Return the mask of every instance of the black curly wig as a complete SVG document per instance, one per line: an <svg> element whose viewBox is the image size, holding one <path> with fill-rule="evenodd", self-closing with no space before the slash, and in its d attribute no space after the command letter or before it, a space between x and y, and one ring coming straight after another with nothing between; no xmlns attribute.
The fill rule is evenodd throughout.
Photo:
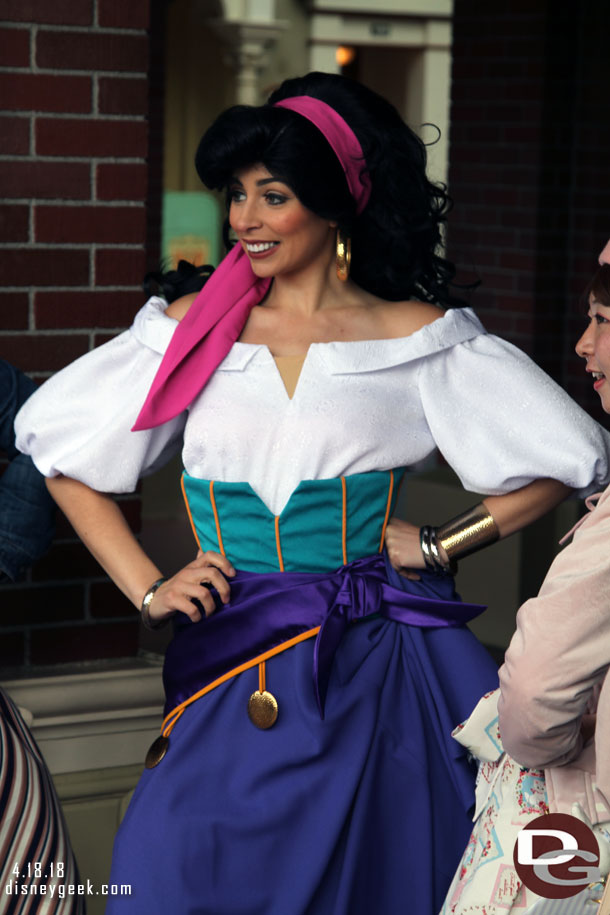
<svg viewBox="0 0 610 915"><path fill-rule="evenodd" d="M351 278L362 288L386 300L417 299L449 306L465 304L448 289L455 274L455 266L435 252L441 245L441 230L451 203L444 187L430 182L426 175L426 151L423 143L404 122L395 108L378 94L359 83L338 75L313 72L303 77L286 80L261 107L235 106L222 113L201 139L195 161L198 174L207 188L224 189L238 170L258 162L291 187L302 204L323 218L335 220L352 238ZM372 186L370 199L362 214L356 215L355 203L349 192L342 167L322 133L304 117L290 110L273 107L274 103L299 94L319 98L337 111L354 131L362 147Z"/></svg>

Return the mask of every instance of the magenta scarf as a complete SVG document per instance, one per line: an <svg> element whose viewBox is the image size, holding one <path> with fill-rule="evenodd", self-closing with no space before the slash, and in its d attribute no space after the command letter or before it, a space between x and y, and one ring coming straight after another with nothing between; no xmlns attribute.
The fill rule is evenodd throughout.
<svg viewBox="0 0 610 915"><path fill-rule="evenodd" d="M251 269L249 260L241 245L236 244L207 281L174 333L132 431L152 428L170 420L186 409L202 390L239 337L252 308L264 298L271 284L271 279L257 277ZM279 101L276 106L292 110L311 121L322 133L334 151L344 170L349 189L357 204L357 212L361 213L369 199L371 187L361 146L356 136L345 120L332 108L321 100L306 95Z"/></svg>

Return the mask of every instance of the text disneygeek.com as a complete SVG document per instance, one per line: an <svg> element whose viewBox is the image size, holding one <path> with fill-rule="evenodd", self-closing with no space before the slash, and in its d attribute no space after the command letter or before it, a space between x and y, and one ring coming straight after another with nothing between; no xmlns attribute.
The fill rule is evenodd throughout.
<svg viewBox="0 0 610 915"><path fill-rule="evenodd" d="M130 896L132 889L131 885L123 884L102 884L98 890L89 879L85 884L73 884L51 883L47 884L27 883L20 883L15 880L5 885L4 892L6 896L37 896L63 899L67 897L76 896Z"/></svg>

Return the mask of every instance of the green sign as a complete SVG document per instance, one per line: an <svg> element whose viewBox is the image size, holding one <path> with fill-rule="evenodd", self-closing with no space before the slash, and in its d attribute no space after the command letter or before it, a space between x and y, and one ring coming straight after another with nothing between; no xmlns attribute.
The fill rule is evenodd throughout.
<svg viewBox="0 0 610 915"><path fill-rule="evenodd" d="M220 258L221 213L217 200L209 193L202 191L166 191L163 200L162 249L162 257L167 269L174 269L180 259L189 261L197 266L210 263L216 266Z"/></svg>

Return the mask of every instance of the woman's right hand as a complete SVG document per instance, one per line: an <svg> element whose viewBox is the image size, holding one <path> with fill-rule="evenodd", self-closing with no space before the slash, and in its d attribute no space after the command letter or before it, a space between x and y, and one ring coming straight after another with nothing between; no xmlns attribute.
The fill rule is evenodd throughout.
<svg viewBox="0 0 610 915"><path fill-rule="evenodd" d="M158 623L170 618L177 612L182 612L194 622L201 620L202 614L192 599L196 599L202 606L207 617L216 609L214 598L204 583L208 584L215 588L223 604L230 600L230 586L227 580L235 575L235 570L227 558L214 551L199 552L195 560L186 566L165 582L157 589L149 606L149 614L151 621Z"/></svg>

